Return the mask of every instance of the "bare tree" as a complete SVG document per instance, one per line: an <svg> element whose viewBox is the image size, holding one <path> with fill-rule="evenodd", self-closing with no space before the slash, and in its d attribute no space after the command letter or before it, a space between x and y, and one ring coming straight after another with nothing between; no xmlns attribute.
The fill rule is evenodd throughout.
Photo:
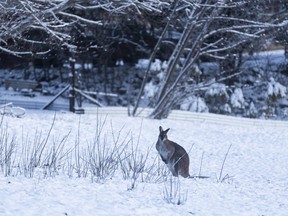
<svg viewBox="0 0 288 216"><path fill-rule="evenodd" d="M50 46L62 46L72 50L76 49L71 32L71 28L77 24L83 26L101 26L107 21L105 20L109 15L132 13L141 14L143 10L160 14L162 7L169 5L168 1L156 0L141 1L137 0L126 0L122 1L114 0L103 0L97 1L89 0L85 1L75 0L65 0L61 1L57 0L46 1L32 0L13 0L5 1L1 0L0 3L1 12L0 17L0 51L14 55L38 55L45 54L50 51ZM28 32L32 30L45 33L44 39L37 37L31 38ZM42 47L32 51L31 46ZM101 15L106 13L106 15L101 17L94 14L97 12ZM86 34L86 32L80 32L80 34Z"/></svg>
<svg viewBox="0 0 288 216"><path fill-rule="evenodd" d="M142 96L146 83L150 74L151 67L152 63L155 59L156 54L160 47L162 42L164 39L164 35L166 34L169 27L176 11L178 4L179 1L177 0L175 4L174 8L171 13L163 30L159 38L149 59L149 63L147 67L143 81L136 100L136 103L132 112L132 116L135 116Z"/></svg>
<svg viewBox="0 0 288 216"><path fill-rule="evenodd" d="M260 16L257 12L263 12L262 8L253 8L253 11L257 16L248 10L253 3L250 1L229 1L221 0L217 1L207 0L202 1L183 1L178 7L176 11L186 16L178 22L184 23L184 28L172 54L169 59L168 64L164 80L161 84L155 103L154 109L150 115L153 118L160 118L167 117L171 109L183 98L201 88L204 88L214 82L213 80L204 80L201 82L193 82L195 74L194 66L200 58L204 57L216 60L226 61L233 56L228 53L235 53L235 50L246 43L261 39L266 36L269 30L282 27L287 26L288 21L284 19L277 19L277 17L268 19L264 15ZM190 86L184 81L191 78ZM222 77L221 80L226 79Z"/></svg>

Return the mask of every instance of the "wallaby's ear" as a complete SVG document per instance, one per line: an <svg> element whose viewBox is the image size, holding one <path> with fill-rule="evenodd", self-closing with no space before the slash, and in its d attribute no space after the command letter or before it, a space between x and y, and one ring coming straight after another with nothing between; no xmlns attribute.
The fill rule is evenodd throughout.
<svg viewBox="0 0 288 216"><path fill-rule="evenodd" d="M164 131L166 134L167 134L170 129L171 128L169 128Z"/></svg>
<svg viewBox="0 0 288 216"><path fill-rule="evenodd" d="M163 132L163 129L160 125L159 128L160 133Z"/></svg>

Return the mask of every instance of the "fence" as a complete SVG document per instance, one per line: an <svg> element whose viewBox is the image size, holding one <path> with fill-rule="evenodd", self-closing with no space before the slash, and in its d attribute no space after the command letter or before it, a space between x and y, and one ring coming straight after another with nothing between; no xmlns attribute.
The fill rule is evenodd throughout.
<svg viewBox="0 0 288 216"><path fill-rule="evenodd" d="M227 125L239 125L243 126L247 125L262 126L285 127L288 129L288 121L270 120L252 119L248 118L220 115L208 113L200 113L185 111L177 110L173 110L167 118L173 120L185 121L196 122L200 122L212 124L219 124L219 123ZM118 117L124 116L128 116L128 109L124 107L105 107L101 108L86 108L85 111L86 114L97 114L101 115L120 116ZM142 109L144 110L139 109L140 113L137 117L147 117L152 110L150 109Z"/></svg>
<svg viewBox="0 0 288 216"><path fill-rule="evenodd" d="M196 122L200 122L212 124L219 124L219 123L227 125L239 125L243 126L250 125L259 126L286 127L288 130L288 121L268 120L253 119L238 117L227 116L208 113L199 113L184 111L177 110L173 110L168 117L168 119L174 120ZM120 117L128 117L128 109L125 107L84 107L85 114L100 115L106 115ZM0 99L0 104L4 104L12 102L14 106L18 106L22 107L26 109L41 109L47 102L26 101L20 100L16 100ZM49 110L57 110L55 111L64 110L69 111L69 105L64 103L57 103L55 102L49 106ZM138 117L146 118L152 110L147 108L148 109L143 109L139 108L139 114Z"/></svg>

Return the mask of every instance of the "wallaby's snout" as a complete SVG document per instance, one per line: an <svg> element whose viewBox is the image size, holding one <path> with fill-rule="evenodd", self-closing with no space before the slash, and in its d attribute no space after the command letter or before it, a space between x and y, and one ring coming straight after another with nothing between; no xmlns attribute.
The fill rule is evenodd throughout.
<svg viewBox="0 0 288 216"><path fill-rule="evenodd" d="M156 144L156 148L160 156L163 161L168 167L171 172L172 172L173 176L177 176L180 175L185 178L190 176L189 173L189 157L187 153L183 147L172 141L168 139L167 133L171 129L169 128L165 130L160 126L159 127L159 133L158 140Z"/></svg>

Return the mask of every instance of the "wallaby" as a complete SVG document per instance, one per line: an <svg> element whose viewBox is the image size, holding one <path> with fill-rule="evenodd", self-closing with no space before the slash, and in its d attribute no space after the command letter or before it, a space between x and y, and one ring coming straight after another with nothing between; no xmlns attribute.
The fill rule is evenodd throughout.
<svg viewBox="0 0 288 216"><path fill-rule="evenodd" d="M189 172L189 157L187 153L183 147L174 142L170 140L168 140L167 133L168 132L170 128L169 128L164 131L162 127L160 126L159 128L160 132L158 138L158 140L156 144L156 148L159 153L161 157L161 158L175 177L179 176L180 175L185 178L190 177Z"/></svg>

